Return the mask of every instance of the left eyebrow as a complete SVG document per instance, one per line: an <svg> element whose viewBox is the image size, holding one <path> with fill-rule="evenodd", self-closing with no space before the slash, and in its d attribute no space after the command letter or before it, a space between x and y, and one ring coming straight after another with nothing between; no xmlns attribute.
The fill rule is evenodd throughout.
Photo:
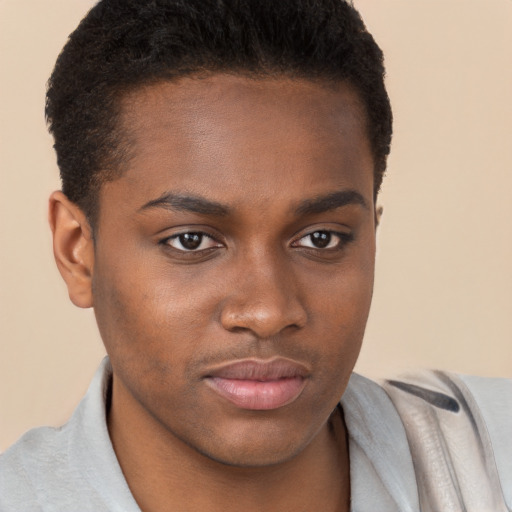
<svg viewBox="0 0 512 512"><path fill-rule="evenodd" d="M230 212L229 207L220 203L212 201L200 196L178 194L169 192L156 199L150 201L143 205L138 211L142 211L154 208L162 208L174 211L185 211L204 215L219 216L227 216Z"/></svg>
<svg viewBox="0 0 512 512"><path fill-rule="evenodd" d="M345 190L321 196L301 202L295 211L295 215L309 215L322 213L348 205L353 204L359 205L368 210L369 210L369 206L367 202L361 194L354 190Z"/></svg>

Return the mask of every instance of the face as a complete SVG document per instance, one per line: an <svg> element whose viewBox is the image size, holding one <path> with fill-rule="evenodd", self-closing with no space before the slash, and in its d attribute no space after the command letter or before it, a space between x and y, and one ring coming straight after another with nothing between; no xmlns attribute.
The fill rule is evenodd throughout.
<svg viewBox="0 0 512 512"><path fill-rule="evenodd" d="M372 295L375 240L373 189L373 163L359 97L346 85L331 87L305 81L282 79L255 80L233 76L220 75L149 86L123 99L123 123L131 141L132 158L121 178L102 186L94 255L93 300L98 324L114 370L115 389L125 404L136 403L140 413L158 424L169 437L214 460L233 465L258 466L289 460L310 445L322 430L343 392L359 352Z"/></svg>

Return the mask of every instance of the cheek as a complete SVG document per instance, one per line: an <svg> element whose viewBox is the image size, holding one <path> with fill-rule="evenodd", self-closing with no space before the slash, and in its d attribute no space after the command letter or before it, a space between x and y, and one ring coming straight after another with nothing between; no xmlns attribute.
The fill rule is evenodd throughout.
<svg viewBox="0 0 512 512"><path fill-rule="evenodd" d="M122 334L126 335L126 343L137 335L142 336L147 344L163 337L174 337L198 327L200 322L205 318L205 311L208 307L207 300L200 301L197 292L197 278L180 269L174 270L161 258L154 262L145 255L135 255L128 261L107 262L95 268L93 283L94 306L99 323L109 330L104 339L113 342ZM202 298L206 300L209 296L207 286L203 286Z"/></svg>
<svg viewBox="0 0 512 512"><path fill-rule="evenodd" d="M173 311L180 304L176 302L170 303L164 299L169 287L162 279L156 281L154 273L149 267L138 262L126 261L123 266L118 260L114 265L103 264L96 266L93 281L94 309L99 329L107 350L114 364L116 359L128 358L131 354L139 359L139 363L149 358L154 351L158 349L158 341L164 337L162 330L162 321L171 322L174 316Z"/></svg>
<svg viewBox="0 0 512 512"><path fill-rule="evenodd" d="M205 349L205 340L216 339L212 332L212 321L218 299L210 288L211 281L196 271L195 275L188 275L184 268L174 269L164 262L156 261L149 263L140 257L121 265L117 261L115 265L98 265L95 271L93 286L96 318L102 338L116 373L141 403L151 402L155 407L165 407L170 395L176 395L176 400L188 400L188 409L194 402L194 381L187 372L187 368Z"/></svg>
<svg viewBox="0 0 512 512"><path fill-rule="evenodd" d="M333 271L329 280L325 280L323 290L318 290L313 297L310 324L311 329L322 348L323 360L320 366L325 369L324 376L336 382L336 386L340 386L340 380L346 384L347 380L359 354L370 309L373 290L373 259L370 250L368 257L359 259L357 265Z"/></svg>
<svg viewBox="0 0 512 512"><path fill-rule="evenodd" d="M363 250L356 251L348 258L339 265L324 269L321 269L322 275L309 274L307 277L308 283L304 286L313 291L310 302L314 315L329 326L328 329L343 335L343 331L364 330L372 299L374 279L374 257L373 244L363 245Z"/></svg>
<svg viewBox="0 0 512 512"><path fill-rule="evenodd" d="M122 382L124 387L141 403L150 404L154 410L167 410L170 396L175 396L174 401L187 404L187 410L194 408L194 390L186 380L184 375L187 361L194 357L195 343L200 337L195 335L199 328L196 312L184 306L186 295L177 294L167 281L146 268L134 267L140 269L135 273L120 272L120 270L98 271L95 276L94 296L95 302L95 312L99 329L116 375Z"/></svg>

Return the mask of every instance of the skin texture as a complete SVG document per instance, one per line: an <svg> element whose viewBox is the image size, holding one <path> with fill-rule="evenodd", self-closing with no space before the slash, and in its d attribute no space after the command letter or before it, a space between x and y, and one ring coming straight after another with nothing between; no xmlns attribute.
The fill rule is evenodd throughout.
<svg viewBox="0 0 512 512"><path fill-rule="evenodd" d="M363 111L356 93L346 83L333 86L284 78L255 80L232 75L215 75L205 78L150 85L123 98L123 127L130 136L132 157L122 177L101 187L100 212L94 235L83 213L58 191L50 199L50 221L54 235L55 256L73 302L80 307L94 307L98 325L114 370L112 407L108 418L114 448L133 494L144 511L316 510L329 511L349 510L349 460L343 419L333 412L347 384L360 349L372 295L375 246L375 215L372 160ZM266 361L278 356L291 360L308 369L303 390L292 403L270 410L246 410L238 407L213 391L204 378L219 365L249 358ZM168 194L216 202L224 211L191 201L169 204L161 199ZM177 234L205 233L197 250L186 251ZM312 233L330 237L328 248L315 247Z"/></svg>

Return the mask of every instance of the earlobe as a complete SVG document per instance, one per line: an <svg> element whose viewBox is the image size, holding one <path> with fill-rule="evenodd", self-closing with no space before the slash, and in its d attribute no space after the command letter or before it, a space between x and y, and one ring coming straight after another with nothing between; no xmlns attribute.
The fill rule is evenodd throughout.
<svg viewBox="0 0 512 512"><path fill-rule="evenodd" d="M49 221L53 236L53 248L55 260L60 273L66 283L71 301L77 306L83 308L93 307L92 294L92 279L94 263L94 244L90 225L84 213L76 204L72 202L59 190L51 194L49 201Z"/></svg>

